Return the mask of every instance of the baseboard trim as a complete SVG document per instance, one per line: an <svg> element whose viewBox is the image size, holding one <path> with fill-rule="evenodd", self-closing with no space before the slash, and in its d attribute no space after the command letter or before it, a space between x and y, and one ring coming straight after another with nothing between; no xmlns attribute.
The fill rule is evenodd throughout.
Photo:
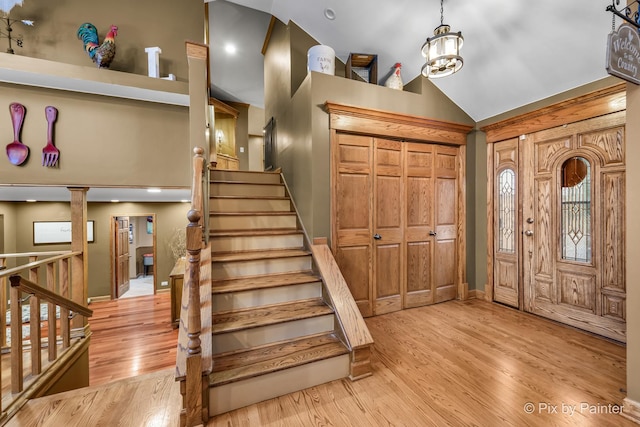
<svg viewBox="0 0 640 427"><path fill-rule="evenodd" d="M88 298L88 304L90 304L96 302L100 302L109 301L111 300L111 296L109 295L102 295L104 296L100 296L92 297Z"/></svg>
<svg viewBox="0 0 640 427"><path fill-rule="evenodd" d="M170 287L164 287L156 290L156 294L162 293L166 293L171 291Z"/></svg>
<svg viewBox="0 0 640 427"><path fill-rule="evenodd" d="M481 290L475 289L471 290L469 290L468 295L470 300L471 299L479 299L484 300L485 298L485 292Z"/></svg>
<svg viewBox="0 0 640 427"><path fill-rule="evenodd" d="M640 403L630 399L628 397L623 400L623 410L621 415L630 420L640 425Z"/></svg>

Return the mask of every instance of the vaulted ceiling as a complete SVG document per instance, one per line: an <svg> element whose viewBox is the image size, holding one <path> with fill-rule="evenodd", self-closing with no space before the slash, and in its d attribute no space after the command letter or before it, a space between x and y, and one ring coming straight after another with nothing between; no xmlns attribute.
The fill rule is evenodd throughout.
<svg viewBox="0 0 640 427"><path fill-rule="evenodd" d="M444 23L450 25L452 30L462 32L464 43L461 53L464 59L463 69L451 76L433 80L434 84L477 122L527 104L606 77L605 65L607 36L612 27L612 14L604 10L613 0L540 0L534 1L512 0L444 0ZM380 84L391 71L394 63L400 62L405 83L419 76L423 61L420 51L426 39L440 23L440 2L436 0L366 0L212 0L209 5L212 82L215 96L263 107L263 82L261 50L271 15L286 23L292 20L320 43L331 46L343 62L351 52L377 54ZM224 51L227 44L234 44L238 50L232 55ZM330 20L325 17L325 9L332 9L336 19Z"/></svg>

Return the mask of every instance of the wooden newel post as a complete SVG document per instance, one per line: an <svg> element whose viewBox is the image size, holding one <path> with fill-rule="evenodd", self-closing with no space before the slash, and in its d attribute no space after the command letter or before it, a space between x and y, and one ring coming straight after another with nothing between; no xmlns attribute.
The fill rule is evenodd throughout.
<svg viewBox="0 0 640 427"><path fill-rule="evenodd" d="M190 222L186 229L187 249L189 268L189 273L187 283L189 297L187 334L188 338L186 369L186 422L187 426L195 426L207 423L202 418L202 353L200 336L201 332L200 281L200 254L202 246L202 228L199 223L201 216L200 210L192 209L186 214Z"/></svg>

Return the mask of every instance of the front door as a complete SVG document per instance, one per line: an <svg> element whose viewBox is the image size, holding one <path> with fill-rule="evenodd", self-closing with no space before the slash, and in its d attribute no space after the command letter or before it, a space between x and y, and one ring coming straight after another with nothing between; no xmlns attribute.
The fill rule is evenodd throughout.
<svg viewBox="0 0 640 427"><path fill-rule="evenodd" d="M496 208L494 264L494 299L560 322L621 341L626 341L624 264L625 260L624 230L625 162L624 120L625 114L621 112L531 134L514 141L495 144L496 173L495 198ZM517 144L518 150L509 150L509 144ZM514 155L501 156L500 151ZM511 164L505 159L513 156Z"/></svg>
<svg viewBox="0 0 640 427"><path fill-rule="evenodd" d="M129 290L129 282L130 278L129 269L129 261L130 257L129 250L129 217L115 217L114 219L116 232L115 237L115 251L116 257L115 280L116 278L115 289L116 293L115 298L119 297Z"/></svg>

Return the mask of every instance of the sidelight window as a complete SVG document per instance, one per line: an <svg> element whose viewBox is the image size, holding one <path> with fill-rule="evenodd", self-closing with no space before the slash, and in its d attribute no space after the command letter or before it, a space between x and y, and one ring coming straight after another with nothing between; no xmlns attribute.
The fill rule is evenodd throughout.
<svg viewBox="0 0 640 427"><path fill-rule="evenodd" d="M592 256L592 222L591 181L591 165L587 159L580 157L573 157L563 162L561 174L561 231L562 259L581 262L591 262Z"/></svg>
<svg viewBox="0 0 640 427"><path fill-rule="evenodd" d="M506 169L499 173L498 182L498 251L505 253L515 253L515 239L516 217L517 212L516 207L516 198L515 174L512 169Z"/></svg>

